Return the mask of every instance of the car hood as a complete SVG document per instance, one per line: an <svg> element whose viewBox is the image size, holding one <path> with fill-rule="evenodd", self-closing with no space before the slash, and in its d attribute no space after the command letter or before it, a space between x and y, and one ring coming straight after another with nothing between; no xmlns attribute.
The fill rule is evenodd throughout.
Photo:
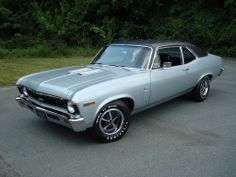
<svg viewBox="0 0 236 177"><path fill-rule="evenodd" d="M39 92L57 96L63 98L68 99L76 92L90 86L103 82L114 79L131 75L135 73L139 69L130 69L119 67L108 66L100 65L87 65L85 66L70 67L64 68L56 69L43 72L35 73L24 77L18 80L17 85L22 85Z"/></svg>

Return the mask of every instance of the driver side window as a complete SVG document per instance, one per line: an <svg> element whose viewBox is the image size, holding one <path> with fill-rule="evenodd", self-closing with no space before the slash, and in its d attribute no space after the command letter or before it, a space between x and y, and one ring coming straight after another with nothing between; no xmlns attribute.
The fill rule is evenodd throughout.
<svg viewBox="0 0 236 177"><path fill-rule="evenodd" d="M172 67L180 65L182 65L182 58L181 54L180 47L163 47L158 50L154 59L154 61L152 69L155 69L168 67Z"/></svg>

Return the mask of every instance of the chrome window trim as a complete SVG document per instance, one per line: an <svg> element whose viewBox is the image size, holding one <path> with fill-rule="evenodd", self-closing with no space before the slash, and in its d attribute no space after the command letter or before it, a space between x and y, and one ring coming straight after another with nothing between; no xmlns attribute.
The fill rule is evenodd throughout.
<svg viewBox="0 0 236 177"><path fill-rule="evenodd" d="M148 70L150 63L151 57L152 59L153 52L153 48L149 46L143 45L128 44L124 44L120 43L122 44L113 44L107 45L107 47L112 46L129 46L144 47L152 49L151 50L151 54L150 54L146 68L137 68L140 69L144 69ZM92 62L100 52L105 46L103 47L99 50L99 53L98 51L95 57L94 57L90 63L92 63Z"/></svg>
<svg viewBox="0 0 236 177"><path fill-rule="evenodd" d="M157 56L157 48L159 47L156 47L156 50L155 50L152 62L150 69L150 70L154 70L153 69L154 62ZM158 55L158 60L160 60L159 56ZM157 67L156 69L158 69Z"/></svg>
<svg viewBox="0 0 236 177"><path fill-rule="evenodd" d="M105 47L107 46L104 46L100 49L99 50L95 55L90 61L89 64L93 63L94 60L98 55L104 48Z"/></svg>
<svg viewBox="0 0 236 177"><path fill-rule="evenodd" d="M195 59L199 58L195 52L190 48L187 46L183 46L187 48L186 49L190 51L195 57Z"/></svg>
<svg viewBox="0 0 236 177"><path fill-rule="evenodd" d="M181 46L182 54L183 55L183 52L182 48L186 48L195 58L195 59L189 62L190 63L198 58L196 54L189 48L186 46ZM187 63L185 63L184 55L183 58L184 65L185 64L189 64Z"/></svg>
<svg viewBox="0 0 236 177"><path fill-rule="evenodd" d="M164 46L165 45L156 47L153 59L152 64L150 70L153 70L154 60L157 55L157 51L160 49L167 48L179 48L181 53L181 46L180 45L176 45ZM181 54L181 65L185 64L183 62L182 52ZM159 61L160 59L158 54L158 56ZM161 68L156 68L159 69Z"/></svg>
<svg viewBox="0 0 236 177"><path fill-rule="evenodd" d="M185 64L183 53L183 49L182 51L183 46L180 46L181 55L182 61L182 65Z"/></svg>

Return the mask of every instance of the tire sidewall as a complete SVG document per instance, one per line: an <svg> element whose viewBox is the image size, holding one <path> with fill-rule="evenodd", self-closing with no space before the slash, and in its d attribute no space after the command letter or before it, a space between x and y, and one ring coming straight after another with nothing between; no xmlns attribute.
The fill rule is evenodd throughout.
<svg viewBox="0 0 236 177"><path fill-rule="evenodd" d="M94 125L95 136L99 139L104 142L110 142L115 141L121 138L127 131L129 127L130 121L130 113L129 109L126 104L120 101L117 101L110 103L106 105L98 112ZM108 135L104 133L100 130L99 123L102 117L103 113L112 108L115 108L120 110L124 115L124 122L122 128L116 133L112 135Z"/></svg>

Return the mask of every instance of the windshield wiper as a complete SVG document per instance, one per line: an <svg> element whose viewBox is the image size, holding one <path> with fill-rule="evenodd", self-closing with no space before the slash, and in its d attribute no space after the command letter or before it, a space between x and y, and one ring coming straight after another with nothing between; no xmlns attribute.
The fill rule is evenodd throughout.
<svg viewBox="0 0 236 177"><path fill-rule="evenodd" d="M96 63L97 62L93 63L90 64L97 64L102 65L104 63L98 63L100 62Z"/></svg>
<svg viewBox="0 0 236 177"><path fill-rule="evenodd" d="M122 67L123 66L112 64L110 66L118 67Z"/></svg>

